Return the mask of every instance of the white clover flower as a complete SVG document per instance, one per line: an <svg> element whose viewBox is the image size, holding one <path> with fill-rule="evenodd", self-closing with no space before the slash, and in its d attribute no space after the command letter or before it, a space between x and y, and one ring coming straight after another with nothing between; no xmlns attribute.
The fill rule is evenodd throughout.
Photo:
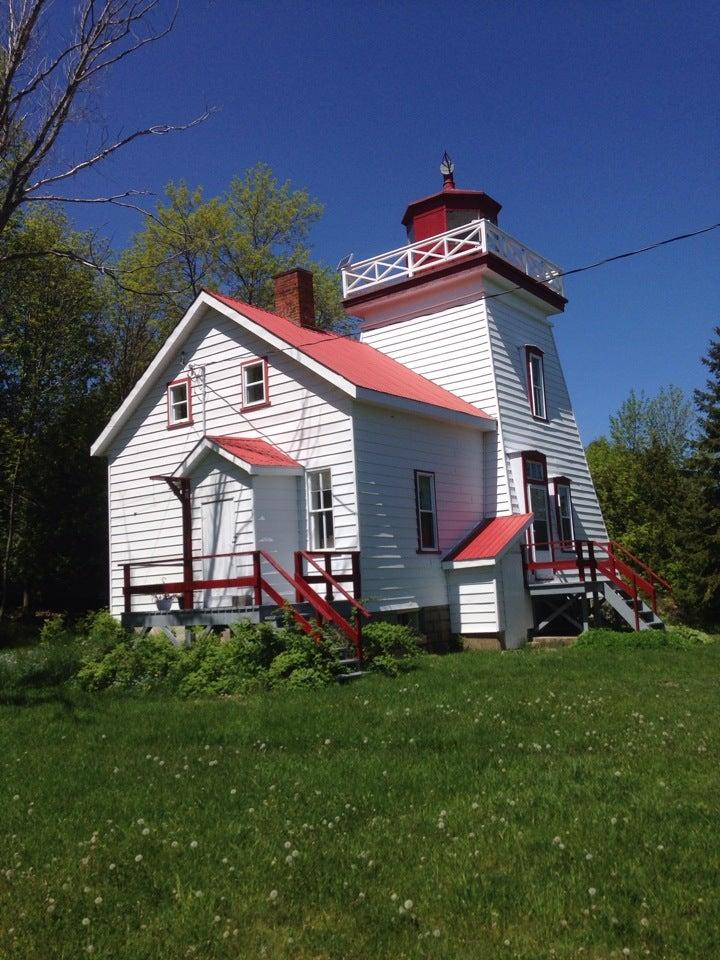
<svg viewBox="0 0 720 960"><path fill-rule="evenodd" d="M392 893L390 898L393 902L397 901L398 897L399 896L395 893Z"/></svg>
<svg viewBox="0 0 720 960"><path fill-rule="evenodd" d="M591 886L588 890L588 895L589 893L590 897L594 897L595 896L597 892L596 888L592 887Z"/></svg>
<svg viewBox="0 0 720 960"><path fill-rule="evenodd" d="M404 903L405 910L410 911L413 907L413 902L411 899L407 899Z"/></svg>
<svg viewBox="0 0 720 960"><path fill-rule="evenodd" d="M137 864L143 860L143 855L141 854L137 854L134 859Z"/></svg>
<svg viewBox="0 0 720 960"><path fill-rule="evenodd" d="M114 871L116 868L116 864L114 863L110 863L108 868L110 871Z"/></svg>
<svg viewBox="0 0 720 960"><path fill-rule="evenodd" d="M291 843L290 841L285 841L284 844L284 848L286 849L290 849L292 844Z"/></svg>
<svg viewBox="0 0 720 960"><path fill-rule="evenodd" d="M440 937L441 933L440 929L436 927L433 931L433 937L438 938Z"/></svg>
<svg viewBox="0 0 720 960"><path fill-rule="evenodd" d="M171 843L171 847L173 848L177 848L179 845L178 841L174 840Z"/></svg>
<svg viewBox="0 0 720 960"><path fill-rule="evenodd" d="M232 795L236 795L237 791L236 788L232 788L230 791L231 796Z"/></svg>
<svg viewBox="0 0 720 960"><path fill-rule="evenodd" d="M89 926L90 924L90 918L86 917L84 917L81 922L83 926Z"/></svg>
<svg viewBox="0 0 720 960"><path fill-rule="evenodd" d="M95 905L100 905L104 902L102 896L97 896L94 901Z"/></svg>
<svg viewBox="0 0 720 960"><path fill-rule="evenodd" d="M146 836L149 835L150 831L151 830L147 827L144 827L142 831L142 835Z"/></svg>
<svg viewBox="0 0 720 960"><path fill-rule="evenodd" d="M277 900L278 896L278 890L274 889L270 891L268 899L273 902Z"/></svg>

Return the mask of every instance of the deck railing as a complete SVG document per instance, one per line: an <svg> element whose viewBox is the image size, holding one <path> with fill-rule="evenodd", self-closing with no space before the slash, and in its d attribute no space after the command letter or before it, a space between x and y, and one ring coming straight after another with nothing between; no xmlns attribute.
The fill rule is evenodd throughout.
<svg viewBox="0 0 720 960"><path fill-rule="evenodd" d="M252 604L246 605L260 607L266 595L274 605L282 606L289 602L266 577L263 564L268 566L287 583L294 593L296 603L309 603L315 615L313 623L295 607L291 607L293 618L306 633L319 639L318 626L325 622L333 624L354 647L359 658L363 657L362 644L361 617L370 618L370 613L358 600L360 589L359 551L331 552L296 551L295 556L295 573L291 574L267 551L255 550L197 556L192 559L199 561L246 558L252 562L252 573L244 576L156 581L148 583L133 583L133 572L141 569L183 567L183 559L178 557L149 560L122 564L124 605L125 613L132 613L132 597L137 596L155 596L178 595L182 609L193 609L193 592L248 588L252 595ZM350 604L356 614L351 623L334 608L334 591L338 591ZM332 576L332 557L349 557L351 572L346 574L339 571ZM309 562L320 572L321 576L305 574L303 562ZM323 581L326 585L326 597L321 596L311 584ZM352 581L354 597L342 586L340 580ZM325 570L316 562L315 555L325 559Z"/></svg>
<svg viewBox="0 0 720 960"><path fill-rule="evenodd" d="M420 273L474 254L485 253L494 254L562 296L564 288L560 268L525 246L487 219L480 219L445 232L355 263L348 264L341 269L343 296L350 299L384 284L411 278Z"/></svg>
<svg viewBox="0 0 720 960"><path fill-rule="evenodd" d="M639 629L641 596L645 596L656 615L658 595L661 591L672 592L671 584L619 543L615 541L601 541L582 539L569 541L528 542L522 546L523 562L526 584L530 585L530 577L541 571L549 571L553 574L575 571L580 582L590 581L595 583L601 576L629 594L635 617L636 629ZM537 578L534 582L541 582L543 578Z"/></svg>

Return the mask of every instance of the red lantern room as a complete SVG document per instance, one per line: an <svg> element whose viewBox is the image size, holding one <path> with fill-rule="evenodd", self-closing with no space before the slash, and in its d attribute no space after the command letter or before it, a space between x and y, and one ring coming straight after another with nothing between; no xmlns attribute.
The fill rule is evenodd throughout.
<svg viewBox="0 0 720 960"><path fill-rule="evenodd" d="M443 175L443 191L410 203L401 222L406 226L409 242L413 243L459 227L476 219L487 219L495 224L502 205L482 191L458 189L455 185L453 174L454 166L446 152L440 168Z"/></svg>

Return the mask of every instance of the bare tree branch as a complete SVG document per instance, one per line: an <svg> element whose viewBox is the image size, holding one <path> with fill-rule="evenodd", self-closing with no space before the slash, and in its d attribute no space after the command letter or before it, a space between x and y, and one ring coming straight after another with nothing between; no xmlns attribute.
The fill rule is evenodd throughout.
<svg viewBox="0 0 720 960"><path fill-rule="evenodd" d="M57 172L51 165L57 154L56 145L69 120L77 116L99 73L110 71L115 65L170 34L176 22L179 0L80 0L73 14L67 16L67 30L45 31L50 0L0 0L0 235L16 212L28 200L79 203L118 203L123 197L140 196L139 190L102 198L77 198L37 193L42 188L75 178L140 138L190 130L210 117L210 109L186 124L158 124L138 129L104 146L95 147L89 154ZM167 6L169 10L161 23L156 22Z"/></svg>

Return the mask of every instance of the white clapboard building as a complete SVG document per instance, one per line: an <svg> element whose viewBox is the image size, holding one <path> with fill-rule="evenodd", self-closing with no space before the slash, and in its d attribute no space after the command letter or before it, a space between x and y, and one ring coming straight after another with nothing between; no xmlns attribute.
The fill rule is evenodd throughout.
<svg viewBox="0 0 720 960"><path fill-rule="evenodd" d="M372 615L414 623L433 640L446 640L453 634L515 648L536 632L585 627L602 602L639 629L660 624L652 609L661 581L639 561L609 542L562 372L551 319L567 307L560 270L498 227L500 204L483 192L459 189L446 165L442 191L410 204L403 219L408 238L402 247L341 268L347 313L360 319L359 337L343 337L315 329L311 273L297 268L276 278L274 313L210 291L201 293L91 449L108 460L111 610L131 625L227 624L245 617L262 618L286 600L308 631L312 620L330 620L359 644L357 623Z"/></svg>

